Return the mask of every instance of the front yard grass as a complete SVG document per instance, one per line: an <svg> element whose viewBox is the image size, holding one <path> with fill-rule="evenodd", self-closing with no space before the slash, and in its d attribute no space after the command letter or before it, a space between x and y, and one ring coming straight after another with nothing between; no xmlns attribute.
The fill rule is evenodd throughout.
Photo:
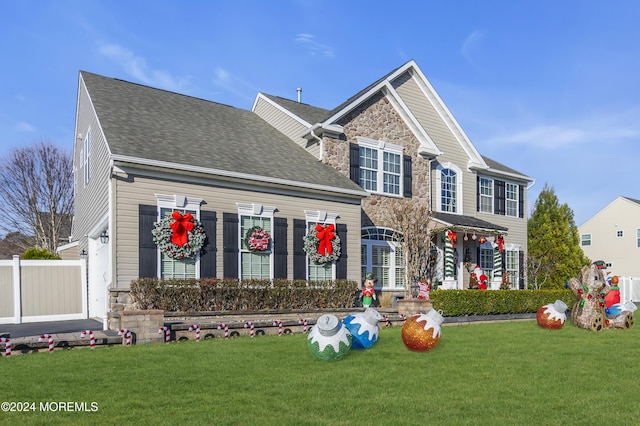
<svg viewBox="0 0 640 426"><path fill-rule="evenodd" d="M628 330L588 331L574 327L569 321L561 330L544 330L532 320L443 327L440 343L430 352L418 353L407 350L401 341L400 326L381 328L379 340L371 350L352 351L337 363L314 359L306 347L306 334L259 336L108 348L59 350L0 359L1 401L35 403L36 412L0 412L0 424L201 424L224 425L494 425L638 424L640 407L637 403L640 386L640 332L637 325ZM63 412L57 404L57 411L40 411L40 403L84 403L87 410L97 406L97 412Z"/></svg>

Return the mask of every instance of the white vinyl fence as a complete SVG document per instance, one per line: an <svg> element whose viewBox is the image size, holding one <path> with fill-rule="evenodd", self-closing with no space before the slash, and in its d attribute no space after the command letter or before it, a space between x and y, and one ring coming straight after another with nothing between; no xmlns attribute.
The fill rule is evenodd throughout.
<svg viewBox="0 0 640 426"><path fill-rule="evenodd" d="M56 321L88 318L86 260L21 260L18 256L14 256L13 260L0 260L0 324L17 324L29 322Z"/></svg>
<svg viewBox="0 0 640 426"><path fill-rule="evenodd" d="M624 303L630 300L636 303L640 303L640 278L628 277L619 277L618 285L620 290L621 303Z"/></svg>

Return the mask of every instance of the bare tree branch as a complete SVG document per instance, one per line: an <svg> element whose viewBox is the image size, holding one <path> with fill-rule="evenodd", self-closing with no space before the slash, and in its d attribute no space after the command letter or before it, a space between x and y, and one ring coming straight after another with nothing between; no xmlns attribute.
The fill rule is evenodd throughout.
<svg viewBox="0 0 640 426"><path fill-rule="evenodd" d="M68 229L73 211L73 180L72 155L62 150L52 143L42 141L31 146L14 150L0 165L0 194L5 204L5 220L0 223L0 229L8 233L17 232L26 235L33 235L37 245L53 252L57 249L60 239L69 236L60 234L64 229Z"/></svg>

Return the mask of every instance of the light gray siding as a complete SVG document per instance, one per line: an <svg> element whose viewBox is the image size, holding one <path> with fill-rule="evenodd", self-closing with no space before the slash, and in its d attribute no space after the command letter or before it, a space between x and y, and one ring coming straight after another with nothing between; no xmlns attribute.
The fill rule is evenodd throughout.
<svg viewBox="0 0 640 426"><path fill-rule="evenodd" d="M87 249L86 236L101 218L107 214L108 208L108 184L110 169L108 148L106 142L85 87L82 81L79 88L76 123L76 134L82 137L76 137L74 152L75 186L76 190L74 202L74 219L72 232L74 240L78 240L80 244L78 250ZM91 132L90 155L90 177L86 186L84 180L84 164L83 160L84 150L84 139L89 131Z"/></svg>
<svg viewBox="0 0 640 426"><path fill-rule="evenodd" d="M275 216L286 218L288 223L288 272L291 279L293 271L293 219L305 219L305 210L319 210L340 215L336 223L347 224L348 274L348 279L360 280L360 201L354 201L349 204L342 202L308 198L301 195L293 196L261 192L255 187L247 187L243 189L227 188L219 186L180 182L169 179L162 179L137 176L130 176L124 179L113 178L116 210L115 229L116 274L113 285L118 288L128 288L131 281L138 278L138 204L156 205L156 194L171 195L175 194L204 199L201 210L215 211L217 215L216 245L217 249L217 277L223 277L222 249L223 245L222 213L238 213L237 203L256 203L277 208Z"/></svg>
<svg viewBox="0 0 640 426"><path fill-rule="evenodd" d="M319 143L310 143L305 139L301 138L300 134L309 128L296 120L261 97L257 101L253 111L264 120L302 147L306 149L309 153L318 158L319 154Z"/></svg>

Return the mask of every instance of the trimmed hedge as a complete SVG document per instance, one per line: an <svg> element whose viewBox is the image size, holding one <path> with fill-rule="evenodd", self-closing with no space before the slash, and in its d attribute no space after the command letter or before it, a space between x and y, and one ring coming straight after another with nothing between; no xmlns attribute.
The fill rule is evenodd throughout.
<svg viewBox="0 0 640 426"><path fill-rule="evenodd" d="M155 278L144 278L132 281L130 294L139 309L160 309L170 312L189 312L243 310L342 308L352 307L359 291L359 285L356 281L343 280L315 282L279 280L250 280L244 281L224 279L183 279L163 280Z"/></svg>
<svg viewBox="0 0 640 426"><path fill-rule="evenodd" d="M450 317L476 315L488 315L534 313L542 306L561 300L571 309L575 301L575 296L568 290L521 290L507 291L447 290L438 290L430 293L433 309L442 310L444 316Z"/></svg>

